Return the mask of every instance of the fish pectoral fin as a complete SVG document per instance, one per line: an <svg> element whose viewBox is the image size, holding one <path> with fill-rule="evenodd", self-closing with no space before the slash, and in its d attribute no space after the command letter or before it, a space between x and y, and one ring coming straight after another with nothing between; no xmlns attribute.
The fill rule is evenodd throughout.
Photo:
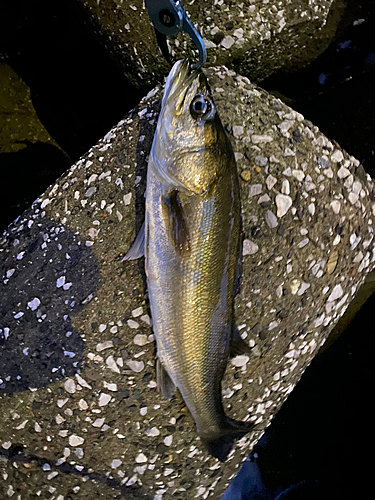
<svg viewBox="0 0 375 500"><path fill-rule="evenodd" d="M132 260L135 260L144 256L145 238L145 222L143 222L143 223L140 230L137 235L133 243L130 247L124 258L123 257L122 261Z"/></svg>
<svg viewBox="0 0 375 500"><path fill-rule="evenodd" d="M234 357L240 355L244 355L251 356L251 349L248 345L241 337L238 329L236 325L234 325L232 334L230 342L230 357Z"/></svg>
<svg viewBox="0 0 375 500"><path fill-rule="evenodd" d="M169 400L171 400L174 393L176 389L176 387L169 375L162 364L159 358L157 358L156 369L157 387L160 392Z"/></svg>
<svg viewBox="0 0 375 500"><path fill-rule="evenodd" d="M170 194L163 196L162 200L167 213L167 217L169 220L169 233L175 247L179 252L190 251L190 237L181 201L177 190L173 190Z"/></svg>

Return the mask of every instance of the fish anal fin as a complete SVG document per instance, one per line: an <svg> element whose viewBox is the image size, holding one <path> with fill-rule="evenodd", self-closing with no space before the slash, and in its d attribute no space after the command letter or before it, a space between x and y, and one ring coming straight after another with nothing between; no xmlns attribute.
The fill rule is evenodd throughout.
<svg viewBox="0 0 375 500"><path fill-rule="evenodd" d="M251 354L251 349L248 345L241 337L238 329L236 325L234 325L230 342L230 357L234 357L240 355L245 355L250 356Z"/></svg>
<svg viewBox="0 0 375 500"><path fill-rule="evenodd" d="M190 252L190 237L181 201L177 190L173 190L172 192L162 197L165 209L168 214L169 222L169 234L177 251L182 252Z"/></svg>
<svg viewBox="0 0 375 500"><path fill-rule="evenodd" d="M135 260L144 256L145 238L145 222L143 222L142 226L135 239L122 261L133 260Z"/></svg>
<svg viewBox="0 0 375 500"><path fill-rule="evenodd" d="M169 375L162 364L158 357L156 365L156 369L157 387L160 392L169 400L171 400L174 393L176 389L176 387Z"/></svg>

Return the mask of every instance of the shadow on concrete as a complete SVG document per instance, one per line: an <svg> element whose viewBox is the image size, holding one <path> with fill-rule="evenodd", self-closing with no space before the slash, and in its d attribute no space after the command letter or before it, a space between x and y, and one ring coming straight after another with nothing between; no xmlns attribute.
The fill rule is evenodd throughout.
<svg viewBox="0 0 375 500"><path fill-rule="evenodd" d="M0 362L0 394L11 394L33 388L41 388L78 372L82 364L85 345L79 332L72 327L71 318L79 312L92 297L98 286L98 267L93 253L81 238L63 225L48 219L37 203L10 227L0 257Z"/></svg>

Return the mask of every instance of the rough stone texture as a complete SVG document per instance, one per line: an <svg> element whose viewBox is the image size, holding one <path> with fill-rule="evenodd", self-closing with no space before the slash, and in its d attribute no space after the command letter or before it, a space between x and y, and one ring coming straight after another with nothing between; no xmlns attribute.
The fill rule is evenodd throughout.
<svg viewBox="0 0 375 500"><path fill-rule="evenodd" d="M315 59L328 45L334 35L342 8L342 2L330 0L278 0L209 0L201 1L195 0L182 2L191 19L199 29L205 43L208 55L208 64L213 65L225 64L257 82L261 81L279 68L288 68L303 65ZM152 26L142 0L134 0L126 2L122 0L75 0L81 5L91 21L95 31L134 85L141 87L161 81L168 67L159 52ZM171 54L177 58L193 56L192 46L186 34L170 40Z"/></svg>
<svg viewBox="0 0 375 500"><path fill-rule="evenodd" d="M244 459L287 397L374 265L373 218L375 209L373 183L356 160L331 142L302 116L232 71L222 67L209 70L214 97L224 125L244 127L240 138L232 138L239 171L251 170L252 184L264 186L258 195L249 196L249 184L241 179L244 238L258 249L243 256L242 292L236 299L236 321L242 336L252 349L250 360L245 355L229 364L222 385L225 411L233 418L255 422L255 431L237 442L224 465L207 455L197 437L194 423L178 395L169 402L156 391L154 359L155 347L148 313L148 308L142 264L121 261L142 222L147 161L160 105L160 90L153 90L130 115L118 124L5 232L0 243L0 323L0 454L1 494L5 498L17 490L20 500L53 494L61 500L76 492L83 498L130 498L156 499L219 498ZM277 213L276 198L287 178L293 204L282 218L267 224L266 212ZM262 169L252 159L259 156L269 159ZM337 174L342 165L351 173L343 179ZM333 200L341 201L339 214L332 209ZM289 127L278 126L288 120ZM302 170L304 176L291 173Z"/></svg>

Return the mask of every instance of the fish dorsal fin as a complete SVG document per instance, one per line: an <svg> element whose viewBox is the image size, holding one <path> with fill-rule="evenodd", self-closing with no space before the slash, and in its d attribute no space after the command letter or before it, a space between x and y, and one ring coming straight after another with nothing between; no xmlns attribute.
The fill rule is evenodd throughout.
<svg viewBox="0 0 375 500"><path fill-rule="evenodd" d="M144 256L145 238L145 222L143 222L142 226L135 239L125 256L122 260L124 261L131 260L135 260Z"/></svg>
<svg viewBox="0 0 375 500"><path fill-rule="evenodd" d="M182 252L190 252L190 240L189 233L181 201L177 190L173 190L170 194L163 196L162 199L165 208L169 216L169 234L177 251Z"/></svg>
<svg viewBox="0 0 375 500"><path fill-rule="evenodd" d="M169 400L171 400L176 388L175 384L174 384L169 375L162 364L159 358L157 358L156 370L157 384L158 390Z"/></svg>

